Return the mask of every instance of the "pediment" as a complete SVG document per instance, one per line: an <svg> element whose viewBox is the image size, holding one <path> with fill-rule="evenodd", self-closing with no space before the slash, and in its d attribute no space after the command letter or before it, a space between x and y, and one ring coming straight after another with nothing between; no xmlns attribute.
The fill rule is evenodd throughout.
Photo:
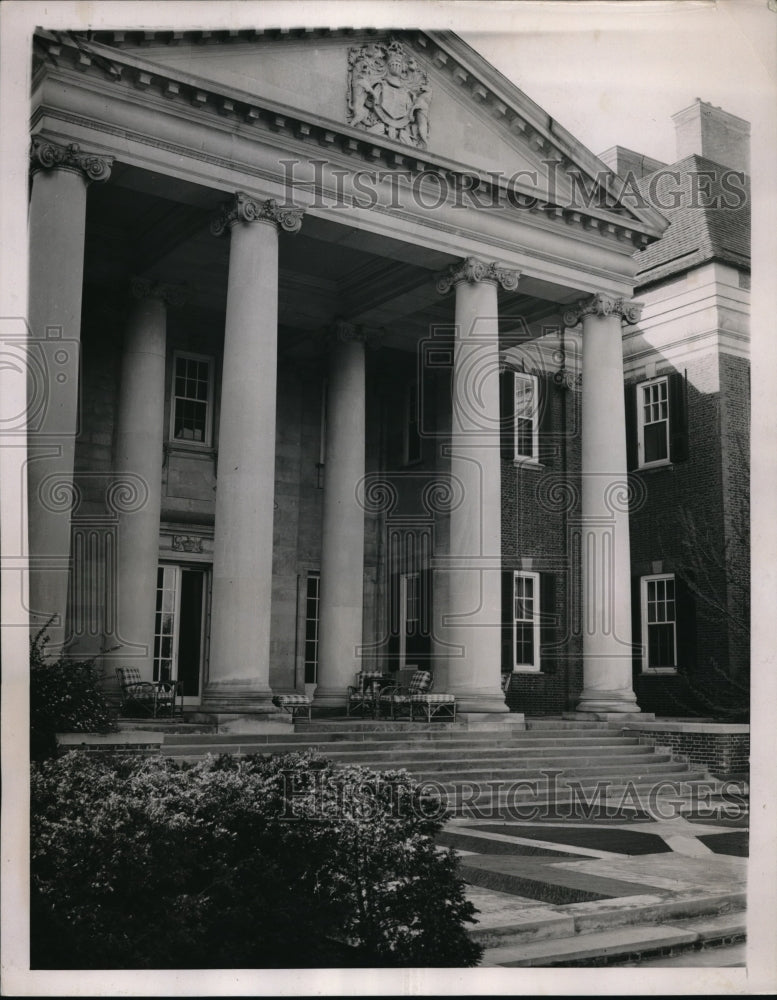
<svg viewBox="0 0 777 1000"><path fill-rule="evenodd" d="M610 184L605 166L460 39L450 33L341 31L259 32L229 32L137 33L97 32L91 42L102 57L108 53L118 62L134 59L133 73L143 66L192 87L276 105L301 120L330 123L332 129L406 147L409 158L417 156L456 171L491 175L536 195L551 205L576 206L596 189L602 194L595 208L656 236L665 226L658 213L621 203Z"/></svg>

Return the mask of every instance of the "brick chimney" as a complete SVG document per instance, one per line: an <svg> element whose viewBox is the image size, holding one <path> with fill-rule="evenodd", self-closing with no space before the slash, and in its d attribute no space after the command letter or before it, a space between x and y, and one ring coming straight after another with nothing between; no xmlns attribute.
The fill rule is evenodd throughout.
<svg viewBox="0 0 777 1000"><path fill-rule="evenodd" d="M750 123L697 98L691 106L672 115L676 131L677 161L695 153L721 165L750 174L749 160Z"/></svg>

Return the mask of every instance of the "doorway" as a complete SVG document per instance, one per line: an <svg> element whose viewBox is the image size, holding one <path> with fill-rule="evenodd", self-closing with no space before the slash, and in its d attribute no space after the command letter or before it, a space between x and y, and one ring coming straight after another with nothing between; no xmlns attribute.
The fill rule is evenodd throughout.
<svg viewBox="0 0 777 1000"><path fill-rule="evenodd" d="M154 680L180 680L183 685L184 704L198 704L201 697L206 648L208 611L210 595L210 571L208 567L192 565L159 564L157 582L154 651Z"/></svg>

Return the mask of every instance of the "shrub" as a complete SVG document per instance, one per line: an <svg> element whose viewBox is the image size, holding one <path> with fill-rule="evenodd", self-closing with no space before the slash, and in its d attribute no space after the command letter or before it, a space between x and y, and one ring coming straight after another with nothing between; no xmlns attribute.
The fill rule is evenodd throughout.
<svg viewBox="0 0 777 1000"><path fill-rule="evenodd" d="M47 660L45 647L48 640L42 628L30 642L30 709L31 749L33 757L48 756L56 751L55 732L105 732L112 728L114 715L99 686L100 680L94 657L78 661L70 660L61 655L55 660Z"/></svg>
<svg viewBox="0 0 777 1000"><path fill-rule="evenodd" d="M361 767L340 771L313 751L273 758L207 758L187 767L159 757L140 759L75 752L33 766L31 879L32 965L38 968L280 967L426 965L474 965L482 950L467 937L464 925L476 912L464 896L453 851L437 851L433 839L443 822L429 810L412 779L403 771L381 776Z"/></svg>

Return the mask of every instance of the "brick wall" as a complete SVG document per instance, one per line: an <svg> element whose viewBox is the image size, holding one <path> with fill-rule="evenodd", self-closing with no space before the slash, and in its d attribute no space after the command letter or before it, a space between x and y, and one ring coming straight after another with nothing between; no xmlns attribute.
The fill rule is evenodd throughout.
<svg viewBox="0 0 777 1000"><path fill-rule="evenodd" d="M677 758L686 759L692 767L704 767L717 776L744 774L749 771L750 738L749 727L718 727L716 732L712 727L697 727L698 731L640 728L638 724L626 727L627 734L638 736L641 742L670 751Z"/></svg>

